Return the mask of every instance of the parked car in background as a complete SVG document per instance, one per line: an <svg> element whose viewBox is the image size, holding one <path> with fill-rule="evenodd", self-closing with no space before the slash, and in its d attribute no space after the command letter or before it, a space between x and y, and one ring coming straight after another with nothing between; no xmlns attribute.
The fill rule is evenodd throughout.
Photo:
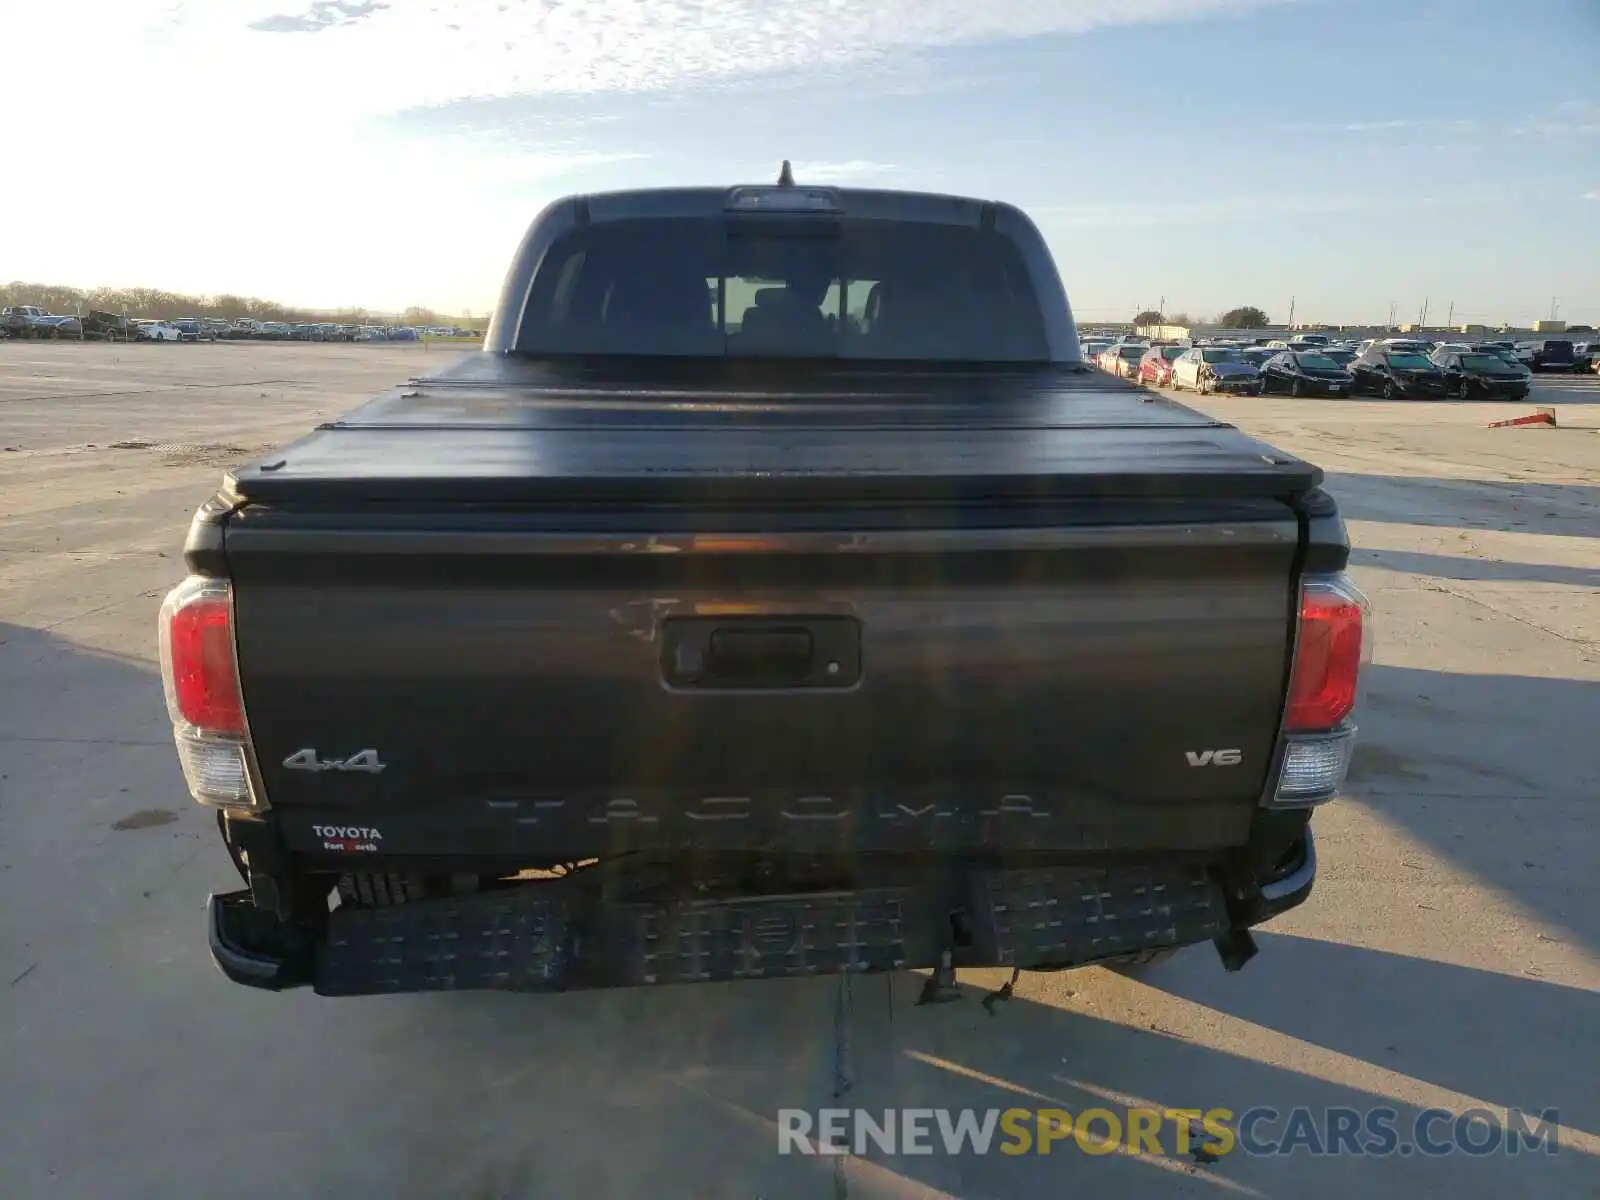
<svg viewBox="0 0 1600 1200"><path fill-rule="evenodd" d="M13 337L32 338L82 337L84 329L81 319L76 316L58 316L49 314L42 307L23 305L0 308L0 325Z"/></svg>
<svg viewBox="0 0 1600 1200"><path fill-rule="evenodd" d="M1517 356L1533 371L1557 371L1570 372L1577 369L1577 359L1572 342L1567 339L1545 339L1520 342L1516 348Z"/></svg>
<svg viewBox="0 0 1600 1200"><path fill-rule="evenodd" d="M1134 379L1138 376L1140 362L1147 350L1143 343L1121 343L1109 347L1099 355L1098 365L1104 370L1121 378Z"/></svg>
<svg viewBox="0 0 1600 1200"><path fill-rule="evenodd" d="M1309 348L1320 348L1329 346L1332 340L1329 335L1318 333L1301 333L1289 340L1291 349Z"/></svg>
<svg viewBox="0 0 1600 1200"><path fill-rule="evenodd" d="M231 336L232 328L226 320L213 317L201 318L201 327L206 337L213 341Z"/></svg>
<svg viewBox="0 0 1600 1200"><path fill-rule="evenodd" d="M394 327L389 330L389 341L418 341L419 337L415 327Z"/></svg>
<svg viewBox="0 0 1600 1200"><path fill-rule="evenodd" d="M1319 351L1307 350L1287 350L1271 356L1260 368L1262 393L1283 392L1293 397L1312 396L1346 396L1350 391L1350 378L1345 367Z"/></svg>
<svg viewBox="0 0 1600 1200"><path fill-rule="evenodd" d="M29 336L36 330L42 327L47 314L44 309L34 306L20 305L22 306L10 306L0 309L0 326L15 336Z"/></svg>
<svg viewBox="0 0 1600 1200"><path fill-rule="evenodd" d="M182 341L197 342L203 340L215 340L206 330L200 318L192 317L179 317L169 323L178 330Z"/></svg>
<svg viewBox="0 0 1600 1200"><path fill-rule="evenodd" d="M1493 354L1517 369L1531 381L1532 369L1517 355L1515 343L1500 341L1465 343L1453 343L1437 349L1456 349L1464 352Z"/></svg>
<svg viewBox="0 0 1600 1200"><path fill-rule="evenodd" d="M1352 349L1339 346L1328 346L1318 352L1335 362L1342 368L1348 368L1357 356L1356 351Z"/></svg>
<svg viewBox="0 0 1600 1200"><path fill-rule="evenodd" d="M76 315L53 315L44 318L45 324L49 330L50 336L61 338L69 338L83 339L84 329L82 318Z"/></svg>
<svg viewBox="0 0 1600 1200"><path fill-rule="evenodd" d="M87 336L107 341L132 341L137 335L137 327L134 321L124 316L100 310L90 310L83 320L84 331Z"/></svg>
<svg viewBox="0 0 1600 1200"><path fill-rule="evenodd" d="M1484 355L1492 355L1511 368L1523 381L1531 386L1532 370L1517 358L1513 347L1506 343L1493 342L1463 343L1441 343L1428 358L1441 367L1443 357L1449 353Z"/></svg>
<svg viewBox="0 0 1600 1200"><path fill-rule="evenodd" d="M13 336L23 338L35 337L47 339L61 337L83 338L84 326L81 316L73 315L52 315L38 306L21 305L0 309L0 327L4 328Z"/></svg>
<svg viewBox="0 0 1600 1200"><path fill-rule="evenodd" d="M1236 350L1241 360L1258 369L1271 357L1277 352L1266 347L1256 346L1251 346Z"/></svg>
<svg viewBox="0 0 1600 1200"><path fill-rule="evenodd" d="M231 326L226 336L233 339L246 339L258 337L263 323L251 318L238 318Z"/></svg>
<svg viewBox="0 0 1600 1200"><path fill-rule="evenodd" d="M175 325L165 321L147 320L141 320L136 323L138 337L142 340L151 341L165 341L176 342L182 340L182 333Z"/></svg>
<svg viewBox="0 0 1600 1200"><path fill-rule="evenodd" d="M1364 354L1375 347L1382 347L1394 352L1409 352L1427 355L1433 347L1433 342L1409 338L1386 338L1382 339L1366 339L1358 345L1358 355Z"/></svg>
<svg viewBox="0 0 1600 1200"><path fill-rule="evenodd" d="M1475 399L1495 399L1518 400L1527 397L1531 387L1531 374L1519 366L1513 366L1497 355L1490 353L1475 353L1470 350L1440 349L1430 359L1443 374L1447 392L1462 400Z"/></svg>
<svg viewBox="0 0 1600 1200"><path fill-rule="evenodd" d="M1154 346L1146 352L1140 361L1137 379L1138 383L1161 387L1171 386L1173 362L1189 348L1175 343Z"/></svg>
<svg viewBox="0 0 1600 1200"><path fill-rule="evenodd" d="M1085 363L1096 364L1099 355L1112 344L1109 340L1099 339L1093 339L1080 342L1080 353Z"/></svg>
<svg viewBox="0 0 1600 1200"><path fill-rule="evenodd" d="M1442 398L1445 394L1445 376L1424 354L1413 350L1397 350L1382 342L1370 347L1351 364L1352 391L1356 393L1377 393L1387 399L1404 398Z"/></svg>
<svg viewBox="0 0 1600 1200"><path fill-rule="evenodd" d="M1191 388L1201 394L1208 394L1214 391L1259 394L1262 381L1257 367L1245 360L1241 351L1227 347L1194 347L1184 352L1173 362L1172 387L1176 390Z"/></svg>

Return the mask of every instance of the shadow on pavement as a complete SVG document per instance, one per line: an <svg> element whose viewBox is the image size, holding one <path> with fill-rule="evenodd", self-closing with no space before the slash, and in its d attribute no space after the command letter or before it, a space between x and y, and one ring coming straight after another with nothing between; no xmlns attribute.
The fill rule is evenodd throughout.
<svg viewBox="0 0 1600 1200"><path fill-rule="evenodd" d="M880 1120L884 1109L1111 1110L1125 1121L1126 1105L1205 1110L1390 1108L1403 1141L1444 1089L1473 1087L1452 1112L1483 1102L1537 1114L1554 1107L1577 1138L1592 1137L1597 1108L1586 1076L1563 1067L1563 1044L1586 1011L1584 993L1382 953L1268 935L1262 956L1240 975L1225 975L1208 948L1196 948L1119 992L1097 968L1051 977L1055 1001L1035 1001L1041 977L1026 976L1016 998L987 1015L974 988L953 1005L913 1007L920 977L851 979L845 1087L834 1077L840 1050L827 1018L841 984L826 979L670 988L638 995L598 994L545 998L451 996L414 998L417 1024L431 1031L418 1056L489 1077L514 1069L518 1085L461 1095L451 1109L456 1128L498 1128L545 1089L570 1099L568 1137L532 1124L519 1143L484 1138L470 1175L430 1175L427 1184L459 1194L541 1195L541 1190L470 1191L560 1154L562 1177L586 1178L596 1195L828 1196L804 1169L817 1161L779 1156L780 1109L857 1108ZM1586 1169L1581 1146L1556 1156L1474 1157L1249 1156L1241 1150L1210 1163L1181 1152L1170 1120L1161 1130L1163 1155L1089 1154L1070 1142L1020 1155L1001 1154L1002 1131L984 1155L947 1153L933 1119L933 1153L888 1153L869 1142L835 1176L833 1196L1024 1198L1075 1193L1104 1197L1278 1195L1342 1197L1369 1193L1374 1169L1397 1195L1556 1194ZM687 1188L672 1145L688 1125L715 1147L727 1169L710 1190ZM1165 1029L1146 1015L1153 998L1165 1006L1203 1004L1227 1050ZM1299 1041L1349 1057L1339 1062L1295 1052ZM1256 1127L1267 1138L1284 1133L1282 1117Z"/></svg>
<svg viewBox="0 0 1600 1200"><path fill-rule="evenodd" d="M1600 836L1595 829L1596 797L1600 792L1600 759L1594 752L1594 731L1600 728L1600 684L1585 680L1448 673L1377 665L1367 668L1359 720L1363 727L1344 794L1409 832L1484 883L1573 934L1590 952L1600 950L1600 889L1593 867L1600 859Z"/></svg>
<svg viewBox="0 0 1600 1200"><path fill-rule="evenodd" d="M1329 472L1326 485L1347 520L1464 528L1479 528L1587 536L1600 526L1600 485L1379 475Z"/></svg>
<svg viewBox="0 0 1600 1200"><path fill-rule="evenodd" d="M1575 587L1600 588L1600 568L1516 562L1462 555L1449 555L1397 550L1366 550L1358 547L1352 550L1351 565L1446 579L1486 582L1543 582Z"/></svg>
<svg viewBox="0 0 1600 1200"><path fill-rule="evenodd" d="M1311 938L1258 932L1263 972L1230 976L1183 957L1151 969L1145 981L1162 990L1300 1040L1436 1086L1504 1106L1519 1106L1530 1112L1555 1106L1568 1126L1600 1133L1600 1095L1574 1066L1574 1057L1593 1052L1599 1038L1588 1015L1596 1006L1595 994L1580 988Z"/></svg>
<svg viewBox="0 0 1600 1200"><path fill-rule="evenodd" d="M20 753L25 742L83 742L89 755L94 743L171 743L161 686L153 663L131 655L82 647L46 631L0 621L0 746L10 745L9 753ZM148 650L154 651L156 632L153 616L148 627Z"/></svg>
<svg viewBox="0 0 1600 1200"><path fill-rule="evenodd" d="M148 662L85 648L45 631L0 621L0 960L17 962L16 971L40 960L58 927L105 919L121 922L147 912L150 880L169 876L174 855L191 854L199 837L215 834L214 817L188 799L177 762L159 680Z"/></svg>

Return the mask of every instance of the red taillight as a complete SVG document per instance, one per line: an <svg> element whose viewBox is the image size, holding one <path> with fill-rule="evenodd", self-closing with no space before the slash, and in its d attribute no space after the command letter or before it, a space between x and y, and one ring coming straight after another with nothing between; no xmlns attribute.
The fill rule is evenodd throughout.
<svg viewBox="0 0 1600 1200"><path fill-rule="evenodd" d="M245 733L244 713L236 665L231 618L231 600L227 583L196 579L181 586L169 597L162 614L162 665L172 719L211 734L241 736Z"/></svg>
<svg viewBox="0 0 1600 1200"><path fill-rule="evenodd" d="M1359 591L1344 576L1310 577L1302 585L1301 606L1285 726L1290 731L1328 730L1338 725L1355 706L1359 675L1362 662L1366 601Z"/></svg>

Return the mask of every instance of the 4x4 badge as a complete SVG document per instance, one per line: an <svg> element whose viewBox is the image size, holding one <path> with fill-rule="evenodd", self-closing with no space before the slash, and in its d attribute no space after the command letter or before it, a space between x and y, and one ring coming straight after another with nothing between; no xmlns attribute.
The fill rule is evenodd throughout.
<svg viewBox="0 0 1600 1200"><path fill-rule="evenodd" d="M375 749L364 749L346 758L321 759L315 749L307 748L292 754L283 761L283 768L316 772L333 771L350 771L376 774L382 772L386 766L380 759Z"/></svg>

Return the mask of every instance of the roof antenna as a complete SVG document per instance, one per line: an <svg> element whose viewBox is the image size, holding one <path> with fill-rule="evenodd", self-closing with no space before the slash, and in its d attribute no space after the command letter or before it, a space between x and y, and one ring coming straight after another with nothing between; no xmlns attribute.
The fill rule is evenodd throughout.
<svg viewBox="0 0 1600 1200"><path fill-rule="evenodd" d="M795 185L790 161L786 159L783 161L777 186L782 187L794 187Z"/></svg>

